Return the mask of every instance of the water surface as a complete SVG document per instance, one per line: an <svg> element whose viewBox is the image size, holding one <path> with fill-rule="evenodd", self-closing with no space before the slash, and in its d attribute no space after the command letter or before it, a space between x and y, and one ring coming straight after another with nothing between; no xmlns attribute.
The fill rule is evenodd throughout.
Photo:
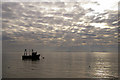
<svg viewBox="0 0 120 80"><path fill-rule="evenodd" d="M102 78L117 77L118 75L118 60L117 53L109 52L41 52L41 55L45 57L45 59L42 59L38 61L29 61L31 60L23 61L21 58L21 57L23 54L23 52L14 52L10 53L5 52L4 54L3 52L3 78Z"/></svg>

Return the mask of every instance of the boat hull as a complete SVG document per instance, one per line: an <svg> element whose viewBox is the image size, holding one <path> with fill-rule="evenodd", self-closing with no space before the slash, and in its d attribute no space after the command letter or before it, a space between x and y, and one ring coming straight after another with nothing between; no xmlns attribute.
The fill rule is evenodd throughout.
<svg viewBox="0 0 120 80"><path fill-rule="evenodd" d="M30 56L23 55L22 58L22 60L27 60L28 59L35 60L39 60L40 58L39 59L40 55L34 55L36 56L28 55Z"/></svg>

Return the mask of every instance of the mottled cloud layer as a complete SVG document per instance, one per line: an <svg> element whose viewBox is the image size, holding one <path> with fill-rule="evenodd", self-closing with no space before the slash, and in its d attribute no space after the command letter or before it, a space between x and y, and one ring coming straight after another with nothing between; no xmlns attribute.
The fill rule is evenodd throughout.
<svg viewBox="0 0 120 80"><path fill-rule="evenodd" d="M102 4L96 1L90 1L84 2L86 1L82 1L80 2L36 2L18 3L12 2L14 3L4 2L2 5L2 14L3 36L3 40L5 44L17 45L18 46L29 45L27 46L33 45L41 48L42 47L50 47L55 48L57 47L63 49L64 47L70 49L73 47L77 49L81 49L85 46L92 46L90 47L97 46L113 46L117 45L117 30L118 26L117 24L118 20L117 19L118 12L117 10L105 9L101 11L99 11L96 9L92 7L88 7L88 5L90 5L98 7Z"/></svg>

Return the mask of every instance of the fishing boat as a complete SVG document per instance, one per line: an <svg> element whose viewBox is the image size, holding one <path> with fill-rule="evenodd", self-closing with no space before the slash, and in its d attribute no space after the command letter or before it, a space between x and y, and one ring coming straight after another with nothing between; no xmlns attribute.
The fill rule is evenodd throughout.
<svg viewBox="0 0 120 80"><path fill-rule="evenodd" d="M30 50L28 55L27 50L28 49L25 49L24 54L22 57L22 60L30 59L33 60L39 60L40 58L40 54L36 54L38 53L35 51L34 52L32 48L32 54L30 54Z"/></svg>

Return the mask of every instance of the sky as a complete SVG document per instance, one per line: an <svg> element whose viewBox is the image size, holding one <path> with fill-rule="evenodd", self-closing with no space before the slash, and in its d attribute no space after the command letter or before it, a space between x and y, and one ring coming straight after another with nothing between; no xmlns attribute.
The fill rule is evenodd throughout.
<svg viewBox="0 0 120 80"><path fill-rule="evenodd" d="M108 0L110 1L104 0L80 0L77 2L66 2L68 1L60 2L3 2L2 5L2 29L3 49L6 50L12 50L10 51L19 50L17 51L26 49L25 48L30 49L34 48L33 49L44 51L115 51L117 50L118 34L117 30L118 26L117 24L118 20L118 0Z"/></svg>

